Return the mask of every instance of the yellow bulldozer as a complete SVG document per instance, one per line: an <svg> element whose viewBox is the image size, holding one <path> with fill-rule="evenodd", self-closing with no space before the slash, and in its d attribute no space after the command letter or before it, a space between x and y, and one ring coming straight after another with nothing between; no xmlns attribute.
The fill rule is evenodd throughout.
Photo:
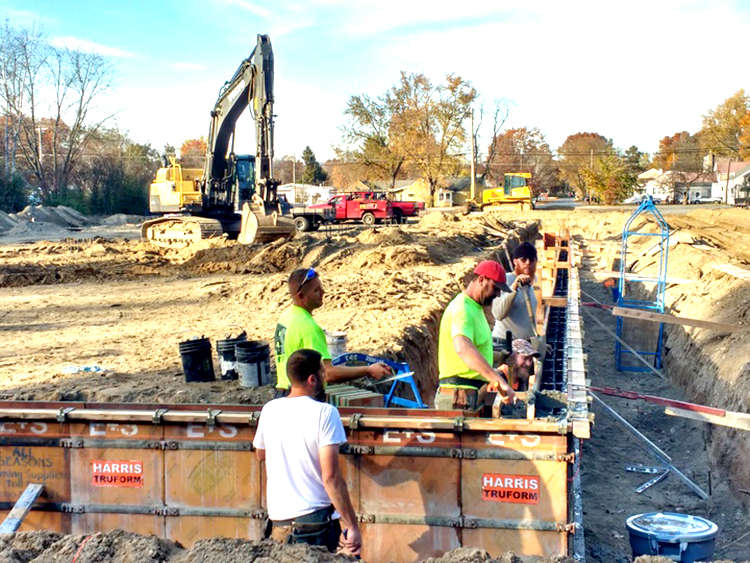
<svg viewBox="0 0 750 563"><path fill-rule="evenodd" d="M482 200L479 206L483 210L492 206L497 206L511 204L519 204L522 210L535 208L532 198L530 183L532 177L532 173L522 172L504 173L504 181L502 187L490 188L484 188L482 195Z"/></svg>

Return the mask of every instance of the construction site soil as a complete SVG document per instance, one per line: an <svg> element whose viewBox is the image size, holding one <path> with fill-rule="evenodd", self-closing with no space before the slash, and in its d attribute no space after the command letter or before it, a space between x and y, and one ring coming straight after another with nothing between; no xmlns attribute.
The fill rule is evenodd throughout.
<svg viewBox="0 0 750 563"><path fill-rule="evenodd" d="M580 276L585 299L612 303L611 293L601 285L612 266L605 247L618 248L621 231L633 208L619 210L503 211L465 216L435 212L410 225L359 230L332 236L317 232L263 246L244 246L225 240L205 241L193 249L160 250L138 240L135 226L98 227L69 237L64 233L25 243L7 234L0 238L0 329L3 345L0 354L0 400L261 404L272 397L272 388L241 389L235 381L185 383L177 343L202 334L215 341L244 328L249 338L270 340L278 315L291 303L284 284L291 269L313 266L321 275L326 292L324 306L314 314L323 329L347 332L348 349L408 362L415 371L423 397L429 401L436 387L437 326L444 306L459 291L476 261L492 256L505 260L505 250L544 231L555 232L564 227L588 249ZM626 472L627 464L659 465L596 404L592 438L584 443L581 471L587 556L593 561L631 561L625 521L629 515L657 511L685 512L707 517L719 525L715 559L749 561L750 433L665 415L663 406L608 397L607 402L671 456L676 467L712 494L704 501L673 475L640 495L634 490L646 480L642 474ZM587 309L584 316L588 376L596 386L611 386L750 413L750 341L747 330L727 332L665 324L665 381L650 373L622 373L615 370L614 339L588 318L593 315L612 330L616 319L607 310ZM714 263L748 267L750 260L750 213L742 209L666 212L672 232L668 276L694 281L666 286L667 310L674 315L750 326L750 282L713 268ZM76 561L207 561L254 560L297 561L337 559L305 548L221 539L200 542L187 551L167 541L118 532L91 535ZM85 538L35 531L0 540L0 561L71 561ZM456 550L435 561L525 561L538 560L472 550ZM656 258L645 251L632 270L647 273L656 267ZM652 239L638 247L646 250Z"/></svg>

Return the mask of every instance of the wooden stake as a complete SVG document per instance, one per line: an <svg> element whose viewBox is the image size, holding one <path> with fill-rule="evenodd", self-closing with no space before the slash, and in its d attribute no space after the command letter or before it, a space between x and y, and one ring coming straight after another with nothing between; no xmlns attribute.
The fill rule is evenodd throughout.
<svg viewBox="0 0 750 563"><path fill-rule="evenodd" d="M13 508L8 514L0 527L0 534L15 533L21 525L25 517L31 509L44 488L43 484L29 484L24 491L15 504Z"/></svg>

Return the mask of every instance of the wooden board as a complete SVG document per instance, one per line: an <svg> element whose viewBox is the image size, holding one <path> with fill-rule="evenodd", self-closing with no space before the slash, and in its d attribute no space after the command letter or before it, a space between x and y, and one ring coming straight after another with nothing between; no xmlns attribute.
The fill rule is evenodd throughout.
<svg viewBox="0 0 750 563"><path fill-rule="evenodd" d="M664 323L704 328L726 332L735 332L741 330L746 330L748 327L740 325L729 324L677 316L662 314L644 310L632 308L620 307L614 306L611 313L615 316L626 317Z"/></svg>
<svg viewBox="0 0 750 563"><path fill-rule="evenodd" d="M657 283L658 279L656 274L652 277L643 274L633 273L629 272L625 274L625 280L639 281L645 283ZM602 277L607 278L611 277L618 278L620 277L620 272L611 270L607 271L603 271L591 270L595 277ZM667 284L685 284L696 283L698 280L668 277L665 280ZM649 279L644 280L638 279L644 277L649 277Z"/></svg>
<svg viewBox="0 0 750 563"><path fill-rule="evenodd" d="M727 264L712 264L711 267L716 270L726 273L737 278L745 280L750 281L750 270L745 269L735 266Z"/></svg>
<svg viewBox="0 0 750 563"><path fill-rule="evenodd" d="M687 410L674 407L665 407L665 414L672 416L677 416L710 423L734 428L743 430L750 431L750 414L741 413L726 411L725 416L720 416L712 414Z"/></svg>
<svg viewBox="0 0 750 563"><path fill-rule="evenodd" d="M33 483L28 485L0 526L0 534L15 533L21 525L24 519L31 509L44 488L42 484Z"/></svg>

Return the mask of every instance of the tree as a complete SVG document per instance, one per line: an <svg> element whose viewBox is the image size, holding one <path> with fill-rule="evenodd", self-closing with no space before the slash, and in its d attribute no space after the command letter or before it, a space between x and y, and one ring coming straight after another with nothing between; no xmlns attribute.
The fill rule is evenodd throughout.
<svg viewBox="0 0 750 563"><path fill-rule="evenodd" d="M745 93L743 88L720 104L713 110L709 110L702 118L703 124L700 133L704 148L720 155L737 157L741 152L748 153L750 147L743 145L741 139L750 137L750 132L747 128L747 124L750 119L748 115L750 108L750 99Z"/></svg>
<svg viewBox="0 0 750 563"><path fill-rule="evenodd" d="M365 94L350 96L344 113L348 120L340 127L346 147L337 149L337 155L346 155L360 163L361 179L389 179L393 188L397 178L402 171L406 157L395 145L391 133L394 107L388 103L386 96L372 98Z"/></svg>
<svg viewBox="0 0 750 563"><path fill-rule="evenodd" d="M477 94L469 82L452 73L447 75L443 84L435 87L424 74L408 74L402 70L400 82L392 87L386 96L386 102L391 109L392 116L390 134L395 150L405 155L410 164L417 170L428 184L430 204L432 204L438 185L445 177L457 173L461 163L460 153L467 139L467 133L464 125Z"/></svg>
<svg viewBox="0 0 750 563"><path fill-rule="evenodd" d="M281 184L285 184L294 182L302 178L304 171L304 164L291 155L285 155L279 160L274 160L274 174Z"/></svg>
<svg viewBox="0 0 750 563"><path fill-rule="evenodd" d="M516 129L510 129L501 134L496 135L488 148L488 154L494 150L496 156L487 164L493 178L497 178L498 185L502 185L502 179L505 173L516 172L532 172L532 186L535 193L549 190L560 183L558 166L554 161L552 153L541 131L537 128L530 129L523 127Z"/></svg>
<svg viewBox="0 0 750 563"><path fill-rule="evenodd" d="M0 210L9 213L13 213L21 211L27 206L29 202L28 198L30 193L29 186L21 175L16 173L0 174Z"/></svg>
<svg viewBox="0 0 750 563"><path fill-rule="evenodd" d="M65 193L87 147L91 143L114 114L94 117L95 103L112 89L114 76L114 63L101 54L46 45L38 49L44 49L43 62L39 76L29 79L26 84L28 104L28 114L21 122L22 136L26 143L23 155L30 170L36 178L45 200L53 194L59 197ZM26 57L23 70L31 76L35 59ZM49 146L44 146L39 142L40 132L45 129L49 132ZM44 99L43 94L51 92L51 99Z"/></svg>
<svg viewBox="0 0 750 563"><path fill-rule="evenodd" d="M594 160L592 165L583 167L580 172L585 181L588 192L596 196L606 204L614 204L632 194L633 189L637 182L637 174L627 160L619 157L613 149L607 153L598 155Z"/></svg>
<svg viewBox="0 0 750 563"><path fill-rule="evenodd" d="M316 158L312 150L309 146L306 146L302 154L302 159L305 164L305 169L300 183L316 185L322 185L328 178L328 176Z"/></svg>
<svg viewBox="0 0 750 563"><path fill-rule="evenodd" d="M664 137L659 143L659 151L654 155L653 166L663 170L677 170L698 172L702 170L703 166L703 151L701 148L700 138L699 134L693 135L686 131L682 131L670 136Z"/></svg>
<svg viewBox="0 0 750 563"><path fill-rule="evenodd" d="M510 112L510 102L505 99L496 99L493 103L492 109L488 111L485 110L485 103L480 104L480 108L475 117L475 127L472 133L474 137L474 161L479 162L479 132L483 124L485 117L485 113L491 114L492 126L491 142L488 146L487 153L479 174L482 184L486 184L487 180L495 178L490 164L497 158L497 142L499 133L508 117Z"/></svg>
<svg viewBox="0 0 750 563"><path fill-rule="evenodd" d="M180 164L187 168L202 168L204 164L207 150L207 140L202 136L197 139L187 139L183 141L180 150Z"/></svg>
<svg viewBox="0 0 750 563"><path fill-rule="evenodd" d="M579 133L568 136L557 151L561 175L563 180L577 192L579 196L586 196L586 180L585 169L594 167L594 157L602 155L608 155L612 149L612 141L597 133Z"/></svg>
<svg viewBox="0 0 750 563"><path fill-rule="evenodd" d="M372 177L373 169L361 162L356 152L335 148L336 158L326 161L324 168L328 171L331 184L338 190L342 190L359 180L370 180L377 179Z"/></svg>

